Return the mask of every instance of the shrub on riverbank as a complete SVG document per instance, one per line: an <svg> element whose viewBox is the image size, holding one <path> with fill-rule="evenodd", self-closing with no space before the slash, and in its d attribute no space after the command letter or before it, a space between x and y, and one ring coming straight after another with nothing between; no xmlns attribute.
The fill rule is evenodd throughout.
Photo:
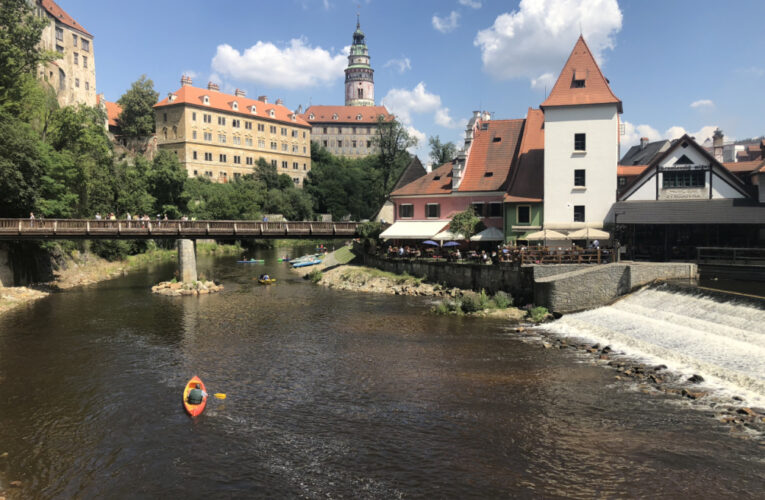
<svg viewBox="0 0 765 500"><path fill-rule="evenodd" d="M305 277L305 278L310 280L311 282L315 284L321 281L323 274L319 269L312 269Z"/></svg>
<svg viewBox="0 0 765 500"><path fill-rule="evenodd" d="M497 292L492 298L484 290L479 293L470 291L464 292L458 297L445 299L436 304L431 310L437 314L457 314L457 315L478 313L484 311L506 309L512 307L512 297L508 293L501 291Z"/></svg>
<svg viewBox="0 0 765 500"><path fill-rule="evenodd" d="M532 308L528 311L529 316L532 321L536 323L540 323L546 320L550 315L550 314L547 308L540 306Z"/></svg>

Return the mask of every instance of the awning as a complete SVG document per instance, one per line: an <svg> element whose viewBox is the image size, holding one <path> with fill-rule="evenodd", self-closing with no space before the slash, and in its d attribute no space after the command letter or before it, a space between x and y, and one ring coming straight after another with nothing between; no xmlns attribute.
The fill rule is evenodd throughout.
<svg viewBox="0 0 765 500"><path fill-rule="evenodd" d="M471 241L504 241L504 235L502 231L494 227L490 227L478 233L470 238Z"/></svg>
<svg viewBox="0 0 765 500"><path fill-rule="evenodd" d="M380 234L381 238L386 239L411 239L415 240L420 239L431 239L445 227L449 224L450 220L430 220L426 221L398 221L393 224L387 229Z"/></svg>
<svg viewBox="0 0 765 500"><path fill-rule="evenodd" d="M610 233L598 229L587 227L582 229L574 231L568 234L568 239L584 239L588 240L601 239L606 240L610 238Z"/></svg>
<svg viewBox="0 0 765 500"><path fill-rule="evenodd" d="M541 230L527 235L525 239L531 241L543 241L552 240L556 241L561 240L565 240L568 238L563 234L554 230L546 229Z"/></svg>

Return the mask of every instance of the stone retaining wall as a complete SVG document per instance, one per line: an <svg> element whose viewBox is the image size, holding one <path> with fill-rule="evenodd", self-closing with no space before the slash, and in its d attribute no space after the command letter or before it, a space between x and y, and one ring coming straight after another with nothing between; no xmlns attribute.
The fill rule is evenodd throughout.
<svg viewBox="0 0 765 500"><path fill-rule="evenodd" d="M688 263L645 263L624 262L603 265L536 279L534 285L534 304L545 306L552 311L565 313L603 306L638 287L660 280L688 279L693 281L697 276L697 265Z"/></svg>

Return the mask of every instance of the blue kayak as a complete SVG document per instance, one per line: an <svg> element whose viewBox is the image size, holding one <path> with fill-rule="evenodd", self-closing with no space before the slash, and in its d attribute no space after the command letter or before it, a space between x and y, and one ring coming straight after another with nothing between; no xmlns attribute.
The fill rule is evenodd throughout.
<svg viewBox="0 0 765 500"><path fill-rule="evenodd" d="M293 263L292 266L294 268L305 267L315 265L321 263L322 261L318 259L313 259L315 260L309 260L297 262Z"/></svg>
<svg viewBox="0 0 765 500"><path fill-rule="evenodd" d="M265 260L263 259L258 260L254 259L250 259L252 260L238 260L237 263L247 264L250 263L254 264L257 263L265 263Z"/></svg>

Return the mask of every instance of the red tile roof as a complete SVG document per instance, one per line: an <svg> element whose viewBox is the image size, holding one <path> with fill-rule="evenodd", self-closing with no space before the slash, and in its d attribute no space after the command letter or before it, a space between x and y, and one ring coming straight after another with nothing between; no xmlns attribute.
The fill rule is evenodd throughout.
<svg viewBox="0 0 765 500"><path fill-rule="evenodd" d="M391 196L424 195L447 194L452 194L452 163L450 162L435 168L429 173L392 192Z"/></svg>
<svg viewBox="0 0 765 500"><path fill-rule="evenodd" d="M311 106L300 117L311 123L340 122L348 122L369 124L378 122L378 117L382 115L386 121L395 118L389 112L385 106L339 106L317 105ZM337 119L333 118L337 114Z"/></svg>
<svg viewBox="0 0 765 500"><path fill-rule="evenodd" d="M122 109L120 105L116 103L103 100L106 108L109 126L113 126L114 127L118 126L117 120L119 116L122 112Z"/></svg>
<svg viewBox="0 0 765 500"><path fill-rule="evenodd" d="M565 106L610 103L617 103L618 111L622 113L622 103L611 90L608 82L601 72L583 37L580 36L572 52L562 70L550 94L540 107ZM584 81L584 87L574 87L574 79Z"/></svg>
<svg viewBox="0 0 765 500"><path fill-rule="evenodd" d="M153 106L157 108L183 104L188 104L244 116L252 118L256 117L279 121L292 125L305 126L311 125L297 114L295 121L291 120L292 111L282 105L264 102L244 97L240 97L216 91L186 85L181 87L178 91L171 93L177 97L172 101L167 97ZM209 105L204 105L203 96L209 96ZM250 106L255 106L257 114L253 115L250 110ZM238 105L238 110L234 110L232 106L235 101ZM273 118L269 114L271 110L275 110Z"/></svg>
<svg viewBox="0 0 765 500"><path fill-rule="evenodd" d="M91 37L94 37L81 25L52 0L41 0L41 6L53 17L59 22L77 30Z"/></svg>
<svg viewBox="0 0 765 500"><path fill-rule="evenodd" d="M722 164L725 168L734 173L738 173L742 172L746 173L754 171L762 162L762 160L754 160L752 161L728 162Z"/></svg>
<svg viewBox="0 0 765 500"><path fill-rule="evenodd" d="M506 188L510 170L517 153L525 120L521 119L513 120L491 120L481 122L474 134L474 137L461 183L457 191L462 192L485 191L500 191Z"/></svg>
<svg viewBox="0 0 765 500"><path fill-rule="evenodd" d="M641 174L649 165L617 165L617 176L636 176Z"/></svg>
<svg viewBox="0 0 765 500"><path fill-rule="evenodd" d="M517 161L512 173L508 191L505 197L505 202L542 202L544 190L544 115L540 109L529 108L527 113Z"/></svg>

